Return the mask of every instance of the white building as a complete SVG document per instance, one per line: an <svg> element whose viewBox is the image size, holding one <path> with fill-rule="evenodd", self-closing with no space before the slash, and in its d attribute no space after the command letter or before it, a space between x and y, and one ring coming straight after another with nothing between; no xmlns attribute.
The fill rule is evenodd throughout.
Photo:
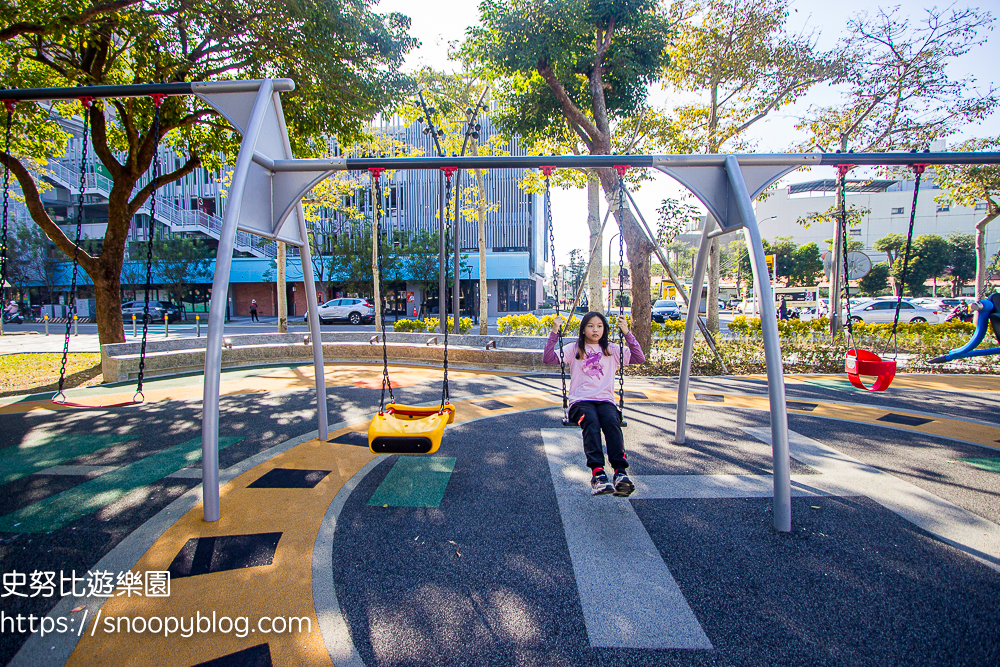
<svg viewBox="0 0 1000 667"><path fill-rule="evenodd" d="M756 212L763 237L770 240L780 237L791 237L800 245L813 241L824 254L829 248L827 241L834 236L834 222L816 222L807 228L798 221L812 214L823 213L835 206L836 178L829 178L793 184L756 203ZM910 180L847 179L847 206L869 211L859 225L849 230L849 238L861 241L874 264L886 260L885 254L873 251L873 245L888 234L908 234L914 183ZM981 219L986 210L985 201L974 208L943 204L934 201L942 193L934 178L933 171L928 169L921 181L914 227L914 238L924 234L937 234L945 238L953 233L975 234L975 223ZM1000 226L990 224L987 228L987 254L992 257L1000 248Z"/></svg>

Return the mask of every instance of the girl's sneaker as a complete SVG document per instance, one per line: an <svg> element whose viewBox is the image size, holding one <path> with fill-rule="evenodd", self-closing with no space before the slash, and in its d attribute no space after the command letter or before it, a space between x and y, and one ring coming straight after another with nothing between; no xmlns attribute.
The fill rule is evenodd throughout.
<svg viewBox="0 0 1000 667"><path fill-rule="evenodd" d="M613 495L620 497L628 497L634 492L635 486L624 470L616 470L613 479Z"/></svg>
<svg viewBox="0 0 1000 667"><path fill-rule="evenodd" d="M594 496L614 493L615 490L604 472L600 472L594 475L591 480L592 494Z"/></svg>

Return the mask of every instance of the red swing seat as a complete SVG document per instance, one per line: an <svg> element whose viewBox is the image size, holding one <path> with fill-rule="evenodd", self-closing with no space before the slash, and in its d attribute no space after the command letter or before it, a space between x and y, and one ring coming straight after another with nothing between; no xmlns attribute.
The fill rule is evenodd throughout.
<svg viewBox="0 0 1000 667"><path fill-rule="evenodd" d="M896 360L883 360L877 354L864 350L852 349L847 352L845 359L845 367L851 384L861 389L874 392L884 391L888 389L895 375L896 369ZM875 382L871 386L866 386L860 376L876 376Z"/></svg>

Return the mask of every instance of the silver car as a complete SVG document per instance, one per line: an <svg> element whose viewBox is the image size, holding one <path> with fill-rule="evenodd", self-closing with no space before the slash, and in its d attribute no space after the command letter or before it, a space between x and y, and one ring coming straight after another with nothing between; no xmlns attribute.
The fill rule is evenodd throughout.
<svg viewBox="0 0 1000 667"><path fill-rule="evenodd" d="M894 320L896 305L896 299L882 299L856 305L852 304L851 313L851 320L855 322L876 323L890 323ZM946 315L938 309L926 308L905 300L900 303L900 310L899 321L903 323L925 323L938 324L944 321Z"/></svg>
<svg viewBox="0 0 1000 667"><path fill-rule="evenodd" d="M361 298L341 298L331 300L321 305L318 310L320 324L329 324L335 321L346 321L353 325L365 323L374 323L375 311L374 307L369 300Z"/></svg>

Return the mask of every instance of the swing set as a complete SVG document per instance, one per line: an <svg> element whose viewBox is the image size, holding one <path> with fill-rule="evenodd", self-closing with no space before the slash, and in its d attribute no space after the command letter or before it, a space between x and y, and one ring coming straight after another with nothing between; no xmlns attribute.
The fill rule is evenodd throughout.
<svg viewBox="0 0 1000 667"><path fill-rule="evenodd" d="M137 386L132 399L128 401L99 405L84 404L68 401L64 391L66 371L72 325L77 311L76 302L87 172L87 153L90 131L91 109L96 97L86 95L77 96L83 110L83 123L74 246L69 297L70 308L66 323L57 390L50 398L51 403L62 407L85 408L116 408L138 405L144 402L143 386L149 317L149 309L152 275L152 255L153 243L152 224L147 235L143 319ZM157 192L156 182L159 176L159 158L157 152L160 139L160 118L161 106L167 95L160 92L147 93L154 105L154 117L152 131L154 138L154 154L151 179L154 186L150 194L149 215L151 220L155 219ZM6 285L7 272L9 199L10 195L10 165L4 161L2 217L0 228L0 285ZM3 100L7 113L4 137L4 153L11 155L13 117L16 106L22 98L9 98ZM29 99L39 99L30 91L21 91Z"/></svg>
<svg viewBox="0 0 1000 667"><path fill-rule="evenodd" d="M893 345L892 359L885 359L874 352L857 348L853 334L853 320L851 315L850 298L847 219L846 214L846 174L856 165L848 164L836 164L838 174L838 188L842 205L840 211L841 242L844 265L844 287L847 317L845 323L849 348L845 358L845 368L850 382L855 387L873 392L882 392L888 389L897 372L898 342L897 333L901 307L911 253L917 205L921 178L929 163L915 163L909 166L914 174L914 184L909 223L900 282L899 294L896 300L893 324L890 334L885 343L883 355L887 355L889 344ZM861 376L872 376L876 378L872 384L866 385Z"/></svg>
<svg viewBox="0 0 1000 667"><path fill-rule="evenodd" d="M219 240L212 294L226 294L238 230L300 247L315 371L318 437L325 441L329 435L322 343L307 231L299 202L313 187L339 171L371 172L380 191L376 169L421 169L425 170L574 168L579 169L656 169L684 185L710 212L696 259L684 332L673 442L684 443L694 338L700 326L699 303L712 238L742 230L748 243L752 266L761 274L766 262L752 201L768 186L797 168L841 165L845 157L835 154L643 155L348 157L301 160L293 157L281 107L280 93L294 89L294 83L285 79L26 90L0 90L0 100L46 100L149 95L195 95L227 119L242 137L234 168ZM770 283L761 283L763 346L767 371L773 466L773 523L778 532L791 530L790 469L787 416L779 333ZM447 384L446 355L441 404L427 408L395 404L388 375L388 351L383 320L383 397L370 429L370 446L388 451L408 449L429 453L438 448L445 425L455 419ZM203 513L206 522L220 519L218 439L220 413L219 396L226 299L211 300L206 345L202 427ZM905 153L851 154L855 165L1000 164L1000 153ZM651 230L636 210L659 259L669 271L669 265ZM623 380L619 379L619 409L624 408ZM446 215L442 213L439 223L445 238ZM619 196L619 225L623 211L623 198ZM619 194L630 196L622 183ZM620 272L624 269L620 244ZM550 226L550 245L555 248Z"/></svg>

